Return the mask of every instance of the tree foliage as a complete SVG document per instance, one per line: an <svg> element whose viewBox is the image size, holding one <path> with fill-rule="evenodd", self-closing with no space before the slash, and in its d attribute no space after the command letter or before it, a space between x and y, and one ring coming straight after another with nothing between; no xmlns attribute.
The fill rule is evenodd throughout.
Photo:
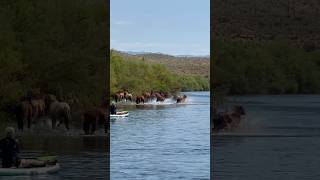
<svg viewBox="0 0 320 180"><path fill-rule="evenodd" d="M258 41L244 40L219 40L214 48L214 52L216 53L214 61L214 77L216 84L214 84L216 90L228 94L281 94L320 93L320 51L315 51L309 52L302 48L290 46L290 42L282 39L277 39L272 41L256 42Z"/></svg>
<svg viewBox="0 0 320 180"><path fill-rule="evenodd" d="M35 91L55 94L61 98L66 96L77 99L84 104L98 104L105 89L106 71L106 57L107 51L106 44L106 9L104 0L71 0L66 1L62 0L52 0L48 1L40 0L2 0L0 4L0 88L0 109L4 109L7 105L14 104L19 101L21 97L25 96L27 91Z"/></svg>
<svg viewBox="0 0 320 180"><path fill-rule="evenodd" d="M136 95L140 95L145 92L150 92L151 90L158 91L166 92L174 94L180 91L205 90L209 90L209 84L208 80L200 76L183 75L179 75L169 71L164 65L158 64L149 64L142 60L134 59L127 59L123 58L115 53L111 52L110 75L111 78L110 85L111 94L113 94L120 90L126 90Z"/></svg>

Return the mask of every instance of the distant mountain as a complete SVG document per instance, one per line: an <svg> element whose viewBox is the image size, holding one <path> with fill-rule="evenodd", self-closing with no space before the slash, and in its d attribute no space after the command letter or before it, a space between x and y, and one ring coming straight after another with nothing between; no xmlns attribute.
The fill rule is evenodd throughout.
<svg viewBox="0 0 320 180"><path fill-rule="evenodd" d="M199 55L201 56L197 55L169 55L158 52L148 52L140 51L142 52L134 51L122 51L120 52L126 53L130 55L152 55L159 56L157 55L162 56L160 55L165 56L171 56L175 57L188 58L208 58L211 56L209 55Z"/></svg>
<svg viewBox="0 0 320 180"><path fill-rule="evenodd" d="M210 57L208 56L176 56L159 53L143 52L128 52L113 50L114 53L126 59L132 60L143 61L147 63L156 64L162 64L166 66L170 71L180 74L193 75L201 75L201 76L209 78L210 74Z"/></svg>
<svg viewBox="0 0 320 180"><path fill-rule="evenodd" d="M208 58L211 56L209 55L203 55L199 56L195 55L176 55L176 57L189 58L200 58L198 57L203 58Z"/></svg>
<svg viewBox="0 0 320 180"><path fill-rule="evenodd" d="M151 53L149 52L143 52L129 51L122 51L125 53L132 55L141 55Z"/></svg>

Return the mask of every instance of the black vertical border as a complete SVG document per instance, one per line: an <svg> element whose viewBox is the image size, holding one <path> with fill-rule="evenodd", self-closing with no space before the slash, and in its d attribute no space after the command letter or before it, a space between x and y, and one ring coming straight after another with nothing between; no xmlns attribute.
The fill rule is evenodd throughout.
<svg viewBox="0 0 320 180"><path fill-rule="evenodd" d="M214 88L215 77L215 73L214 69L215 65L215 55L214 51L215 47L214 41L215 43L215 35L214 30L216 22L216 15L214 9L214 5L216 1L217 0L210 0L210 179L214 179L213 176L214 176L213 172L214 166L214 150L213 146L214 140L213 130L214 126L213 125L213 121L216 117L216 108L215 103L216 105Z"/></svg>
<svg viewBox="0 0 320 180"><path fill-rule="evenodd" d="M104 29L105 35L106 58L106 67L105 71L106 75L105 74L106 80L105 89L103 94L106 101L107 107L108 112L110 108L109 109L110 103L109 105L110 99L110 0L105 0L105 13L106 21ZM107 126L105 130L106 134L107 132L107 139L106 137L107 145L106 150L107 156L106 154L107 162L106 167L107 165L106 179L109 180L110 178L110 118L109 114L111 113L108 113L107 117Z"/></svg>

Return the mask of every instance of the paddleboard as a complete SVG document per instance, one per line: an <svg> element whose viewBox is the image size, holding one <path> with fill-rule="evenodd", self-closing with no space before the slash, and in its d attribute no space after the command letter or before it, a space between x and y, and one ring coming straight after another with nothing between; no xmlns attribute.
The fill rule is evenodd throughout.
<svg viewBox="0 0 320 180"><path fill-rule="evenodd" d="M58 172L60 168L60 166L57 162L55 165L49 165L45 167L41 167L27 168L0 168L0 176L11 176L28 175L32 175L45 174L49 174Z"/></svg>
<svg viewBox="0 0 320 180"><path fill-rule="evenodd" d="M110 114L110 118L123 117L125 117L129 115L129 112L127 111L119 111L121 112L117 112L117 114Z"/></svg>

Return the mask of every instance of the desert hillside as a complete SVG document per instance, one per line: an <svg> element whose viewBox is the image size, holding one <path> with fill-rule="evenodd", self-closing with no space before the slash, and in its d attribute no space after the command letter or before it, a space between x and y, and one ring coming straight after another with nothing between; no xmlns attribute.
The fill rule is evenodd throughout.
<svg viewBox="0 0 320 180"><path fill-rule="evenodd" d="M288 39L295 45L302 47L315 48L320 49L320 21L318 20L320 16L320 1L316 0L216 0L212 3L214 4L212 11L212 26L214 29L214 35L221 37L225 37L235 39L272 40L279 37Z"/></svg>
<svg viewBox="0 0 320 180"><path fill-rule="evenodd" d="M161 64L165 65L168 69L170 71L177 74L184 75L197 75L202 76L208 78L210 75L210 58L206 56L202 57L177 56L173 56L164 54L156 53L151 53L135 54L135 55L124 52L113 50L115 54L117 54L126 59L129 59L135 61L145 61L146 63L155 64Z"/></svg>

